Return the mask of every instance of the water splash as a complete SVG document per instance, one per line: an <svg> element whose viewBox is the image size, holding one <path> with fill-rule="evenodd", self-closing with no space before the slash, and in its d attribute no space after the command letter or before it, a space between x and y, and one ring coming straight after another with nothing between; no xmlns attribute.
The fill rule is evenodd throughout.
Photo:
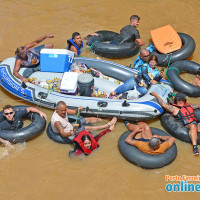
<svg viewBox="0 0 200 200"><path fill-rule="evenodd" d="M11 146L9 147L0 147L0 160L11 155L11 152L13 152L12 154L15 152L20 152L24 150L26 146L26 144L24 141L23 143L19 143Z"/></svg>

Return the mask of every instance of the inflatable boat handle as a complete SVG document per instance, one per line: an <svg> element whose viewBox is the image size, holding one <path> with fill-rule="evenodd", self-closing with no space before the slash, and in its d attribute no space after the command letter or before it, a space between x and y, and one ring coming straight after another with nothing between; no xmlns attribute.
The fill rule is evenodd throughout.
<svg viewBox="0 0 200 200"><path fill-rule="evenodd" d="M101 101L97 103L97 106L100 107L107 107L108 103L106 102Z"/></svg>
<svg viewBox="0 0 200 200"><path fill-rule="evenodd" d="M85 108L87 113L89 111L89 107L88 106Z"/></svg>
<svg viewBox="0 0 200 200"><path fill-rule="evenodd" d="M126 100L124 100L124 102L122 104L123 107L127 107L130 106L129 102L128 104Z"/></svg>
<svg viewBox="0 0 200 200"><path fill-rule="evenodd" d="M23 82L22 81L21 87L25 89L26 87L27 89L27 85Z"/></svg>
<svg viewBox="0 0 200 200"><path fill-rule="evenodd" d="M38 95L41 99L46 99L48 95L48 94L43 92L39 92Z"/></svg>

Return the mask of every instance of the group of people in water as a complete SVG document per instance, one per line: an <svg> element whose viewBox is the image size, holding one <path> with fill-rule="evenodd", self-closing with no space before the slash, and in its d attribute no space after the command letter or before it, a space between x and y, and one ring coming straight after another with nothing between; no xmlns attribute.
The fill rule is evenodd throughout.
<svg viewBox="0 0 200 200"><path fill-rule="evenodd" d="M107 133L114 130L117 119L115 116L110 122L97 126L92 126L88 124L104 121L103 119L94 117L81 118L78 122L79 129L75 129L73 125L69 121L68 114L76 115L84 109L81 106L75 110L68 109L66 104L62 101L58 102L55 110L51 118L51 126L55 134L59 134L63 137L66 137L73 141L75 145L75 150L70 152L70 155L79 155L83 153L88 155L99 146L98 142L101 137ZM145 49L141 49L140 54L134 62L134 68L139 71L138 75L127 80L121 85L113 91L110 92L110 97L112 97L123 93L129 90L137 89L141 96L146 95L149 85L158 83L164 76L164 70L159 71L156 67L158 63L158 57L155 55L151 55L151 53L155 48L153 44L151 44ZM173 145L175 140L172 136L166 136L152 135L151 130L147 123L143 122L140 122L133 124L128 121L124 121L125 125L131 133L128 136L125 141L126 143L137 147L137 148L145 153L152 154L159 154L163 153ZM187 128L188 128L193 147L193 154L198 155L199 153L197 145L197 134L200 130L200 125L194 115L194 108L200 108L200 105L188 104L185 94L177 93L176 97L173 104L165 104L156 92L150 93L157 98L161 106L170 113ZM34 72L39 70L40 54L40 50L43 48L53 48L53 43L46 44L36 47L34 47L47 38L53 38L55 35L48 34L24 46L17 48L16 53L16 60L13 74L23 82L26 83L29 76ZM6 105L3 109L3 114L5 118L0 124L0 130L15 130L23 127L22 117L29 112L36 112L46 119L47 119L46 114L37 109L32 107L29 107L23 111L14 111L12 105ZM139 44L137 45L142 45L146 44L141 40L138 29L140 17L136 15L132 15L130 18L130 24L122 28L118 37L111 43L118 44L133 40ZM81 36L78 32L72 33L72 38L67 41L68 49L78 55L80 55L83 47L83 42ZM200 69L193 83L193 84L200 87ZM102 130L104 131L94 137L91 132ZM11 145L9 141L1 139L0 140L4 145ZM18 74L21 67L28 67L24 70L23 75ZM93 33L86 36L84 40L91 36L97 36L97 33ZM160 140L164 141L162 144Z"/></svg>
<svg viewBox="0 0 200 200"><path fill-rule="evenodd" d="M17 48L15 52L16 56L16 60L14 69L13 74L23 82L25 83L27 82L27 78L34 72L39 70L40 52L41 48L53 48L53 44L52 43L46 44L36 47L35 46L42 42L44 40L48 38L52 38L55 36L51 34L46 34L48 35L43 36L28 44ZM137 28L139 25L140 17L136 15L132 15L130 18L130 24L122 28L120 31L119 37L114 41L112 41L116 44L118 44L123 43L129 41L134 41L138 43L140 45L145 45L145 43L141 40L138 29ZM83 47L83 42L80 33L76 32L75 31L72 35L72 36L73 37L66 41L68 45L67 49L75 53L77 56L81 54L81 51ZM91 33L84 37L83 40L87 40L86 39L91 36L96 36L99 34L95 33ZM22 75L18 74L21 67L28 67L23 73Z"/></svg>
<svg viewBox="0 0 200 200"><path fill-rule="evenodd" d="M76 109L77 110L68 109L66 104L62 101L58 102L55 110L51 118L51 125L53 130L55 134L60 134L62 137L66 137L73 141L75 145L75 150L70 152L70 156L83 154L88 155L99 146L98 142L101 137L107 133L114 130L117 119L115 116L110 122L103 125L96 126L92 126L88 124L104 121L103 119L94 117L81 118L78 122L78 129L74 129L73 124L70 123L68 119L68 114L75 115L83 110L82 106ZM128 136L125 141L128 144L135 146L140 150L145 153L152 154L159 154L163 153L173 145L175 141L174 137L169 136L165 136L153 135L150 128L147 123L143 122L139 122L135 124L130 123L129 121L125 121L124 123L128 130L131 132ZM177 92L175 100L173 104L165 104L156 92L152 92L152 95L155 96L162 107L173 114L176 120L180 121L189 131L193 147L193 154L198 155L199 153L197 143L197 132L200 132L200 123L198 123L194 113L194 108L200 108L200 105L192 104L191 105L187 103L186 95ZM19 111L14 111L12 105L6 105L3 109L3 114L5 118L0 124L0 130L15 130L23 127L23 123L22 118L29 112L35 112L39 114L47 120L46 114L39 110L33 107L29 107L26 109ZM2 139L0 139L0 142L6 146L11 146L10 142ZM105 130L95 137L90 133L97 131L100 130ZM164 142L160 143L162 139Z"/></svg>

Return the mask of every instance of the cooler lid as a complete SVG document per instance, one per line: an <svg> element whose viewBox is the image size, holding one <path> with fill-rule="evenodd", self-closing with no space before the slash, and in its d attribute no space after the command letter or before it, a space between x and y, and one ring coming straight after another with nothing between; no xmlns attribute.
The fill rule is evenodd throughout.
<svg viewBox="0 0 200 200"><path fill-rule="evenodd" d="M40 53L43 54L62 54L72 56L74 56L74 52L70 51L66 49L54 49L44 48L42 49L41 49Z"/></svg>
<svg viewBox="0 0 200 200"><path fill-rule="evenodd" d="M75 91L77 87L77 81L79 74L75 72L65 72L63 75L60 86L60 90Z"/></svg>
<svg viewBox="0 0 200 200"><path fill-rule="evenodd" d="M83 84L92 82L94 78L93 77L91 74L84 73L84 74L79 75L78 79L78 83L82 83Z"/></svg>

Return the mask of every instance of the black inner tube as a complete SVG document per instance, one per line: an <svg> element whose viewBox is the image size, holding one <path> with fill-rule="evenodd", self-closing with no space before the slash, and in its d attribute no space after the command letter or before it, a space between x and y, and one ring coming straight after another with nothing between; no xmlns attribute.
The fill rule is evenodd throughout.
<svg viewBox="0 0 200 200"><path fill-rule="evenodd" d="M0 137L11 142L12 143L16 143L28 141L34 138L40 134L42 133L46 126L46 120L43 118L37 113L34 113L30 112L23 118L26 119L30 120L33 122L28 126L20 129L14 130L1 130L0 133ZM30 106L13 106L13 109L15 112L21 110L26 109ZM4 121L3 111L1 111L0 114L0 123L3 119Z"/></svg>
<svg viewBox="0 0 200 200"><path fill-rule="evenodd" d="M177 154L177 148L175 143L173 144L171 148L166 151L165 153L157 155L147 154L142 152L134 146L127 144L125 141L126 137L131 133L128 131L127 131L120 136L118 143L118 147L120 152L125 159L134 164L140 167L147 169L151 169L160 168L165 166L171 163L176 158ZM155 128L151 128L152 133L153 135L155 134L163 136L167 136L169 135L165 132L159 129Z"/></svg>
<svg viewBox="0 0 200 200"><path fill-rule="evenodd" d="M176 91L181 92L185 94L190 97L200 97L200 87L193 85L192 84L185 81L179 76L179 73L184 72L193 74L197 74L198 70L199 70L200 66L199 64L192 61L186 60L181 60L183 61L178 61L170 65L170 66L167 71L167 77L173 86Z"/></svg>
<svg viewBox="0 0 200 200"><path fill-rule="evenodd" d="M161 124L168 133L174 137L182 141L187 143L191 143L191 138L190 140L188 129L182 124L176 120L172 116L170 113L165 113L163 114L162 114L160 119L161 123ZM200 121L200 109L195 109L194 111L197 118L198 122ZM197 144L200 144L200 132L198 132L197 135Z"/></svg>
<svg viewBox="0 0 200 200"><path fill-rule="evenodd" d="M88 38L87 44L94 53L103 57L112 58L117 58L130 57L135 55L139 52L140 48L138 44L135 42L128 42L120 44L105 43L108 42L114 41L119 34L111 31L100 31L96 32L99 35L97 36L92 36Z"/></svg>
<svg viewBox="0 0 200 200"><path fill-rule="evenodd" d="M67 137L63 137L59 134L53 132L51 125L51 121L48 125L47 129L46 131L49 138L54 141L61 144L73 144L73 141ZM77 117L74 115L68 115L69 122L72 123L76 122ZM78 118L77 123L79 123L78 120L79 120Z"/></svg>

